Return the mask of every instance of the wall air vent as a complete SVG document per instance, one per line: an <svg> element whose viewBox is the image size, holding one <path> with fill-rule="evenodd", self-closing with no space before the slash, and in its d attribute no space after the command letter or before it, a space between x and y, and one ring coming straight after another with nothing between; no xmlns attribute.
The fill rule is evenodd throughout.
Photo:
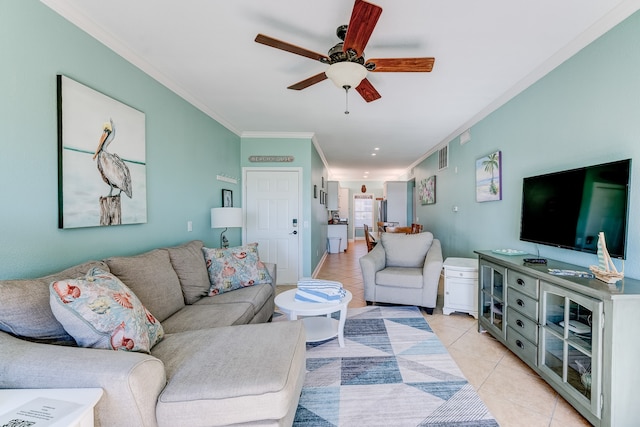
<svg viewBox="0 0 640 427"><path fill-rule="evenodd" d="M447 145L443 147L438 151L438 170L442 170L447 168L448 166L448 145Z"/></svg>

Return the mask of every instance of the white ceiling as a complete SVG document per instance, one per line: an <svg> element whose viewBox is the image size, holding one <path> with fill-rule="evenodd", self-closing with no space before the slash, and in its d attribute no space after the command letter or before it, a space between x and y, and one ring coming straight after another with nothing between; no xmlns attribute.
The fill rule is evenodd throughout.
<svg viewBox="0 0 640 427"><path fill-rule="evenodd" d="M247 136L274 135L313 136L328 166L331 179L362 181L367 171L369 180L392 180L410 176L409 170L423 158L465 130L600 35L640 8L639 0L373 0L384 9L365 51L366 58L403 57L436 57L432 73L369 73L368 78L383 98L367 104L354 90L349 95L349 115L345 115L345 92L326 80L299 92L286 87L325 70L326 66L316 61L253 42L258 32L324 54L337 42L336 27L349 21L354 0L179 0L41 0L43 2L237 134Z"/></svg>

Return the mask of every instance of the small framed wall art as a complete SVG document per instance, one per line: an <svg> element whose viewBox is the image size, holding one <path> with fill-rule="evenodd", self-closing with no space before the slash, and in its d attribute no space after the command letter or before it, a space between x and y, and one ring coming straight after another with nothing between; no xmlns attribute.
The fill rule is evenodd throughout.
<svg viewBox="0 0 640 427"><path fill-rule="evenodd" d="M224 189L222 189L222 207L233 207L233 201L232 190Z"/></svg>
<svg viewBox="0 0 640 427"><path fill-rule="evenodd" d="M436 176L434 175L424 179L420 182L419 189L419 198L422 205L428 205L436 203Z"/></svg>
<svg viewBox="0 0 640 427"><path fill-rule="evenodd" d="M501 170L502 166L501 151L496 151L476 160L476 202L498 201L502 199L502 177Z"/></svg>

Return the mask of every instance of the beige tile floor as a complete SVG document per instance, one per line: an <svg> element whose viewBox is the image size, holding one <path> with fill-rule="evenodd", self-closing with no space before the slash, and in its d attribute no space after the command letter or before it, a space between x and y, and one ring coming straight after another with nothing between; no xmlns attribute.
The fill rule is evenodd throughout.
<svg viewBox="0 0 640 427"><path fill-rule="evenodd" d="M438 337L447 348L468 380L474 387L501 427L535 427L539 426L560 427L588 426L591 425L533 371L516 357L505 347L487 334L477 333L477 321L469 315L458 312L448 316L442 314L442 282L441 280L437 306L433 315L424 315ZM327 255L317 277L339 281L354 295L349 307L361 307L365 306L361 272L358 259L366 253L366 245L363 240L349 244L348 252Z"/></svg>

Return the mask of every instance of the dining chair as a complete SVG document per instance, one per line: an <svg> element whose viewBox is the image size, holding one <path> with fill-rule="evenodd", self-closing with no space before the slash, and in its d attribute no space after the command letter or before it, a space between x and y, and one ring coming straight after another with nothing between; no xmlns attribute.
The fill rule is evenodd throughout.
<svg viewBox="0 0 640 427"><path fill-rule="evenodd" d="M376 241L370 233L370 229L369 229L368 225L365 224L363 225L364 229L365 241L366 241L368 252L370 252L376 244L377 243Z"/></svg>

